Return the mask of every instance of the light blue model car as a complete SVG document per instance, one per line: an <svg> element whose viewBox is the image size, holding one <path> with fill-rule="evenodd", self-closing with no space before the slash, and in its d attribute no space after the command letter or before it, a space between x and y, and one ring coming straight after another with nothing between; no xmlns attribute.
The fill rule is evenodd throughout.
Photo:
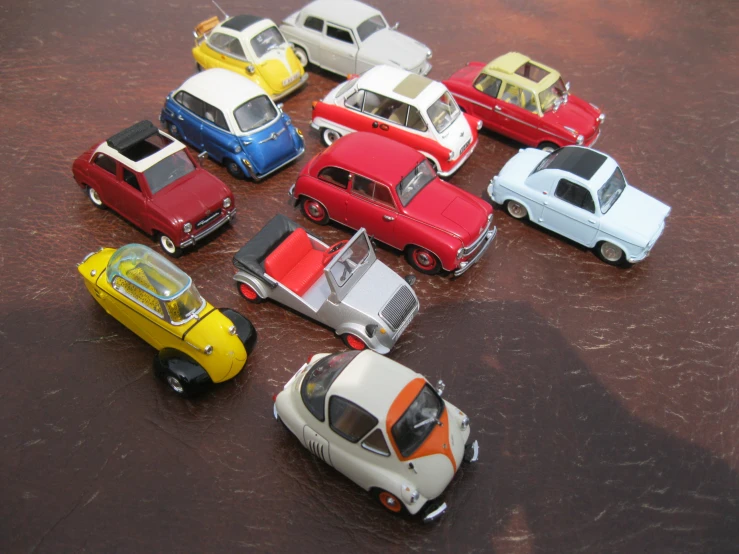
<svg viewBox="0 0 739 554"><path fill-rule="evenodd" d="M248 177L257 181L276 171L301 156L305 149L302 133L292 125L290 117L282 111L281 105L276 105L260 87L244 77L224 69L209 69L193 76L167 96L160 118L172 136L188 143L217 162L225 165L231 175L238 178Z"/></svg>

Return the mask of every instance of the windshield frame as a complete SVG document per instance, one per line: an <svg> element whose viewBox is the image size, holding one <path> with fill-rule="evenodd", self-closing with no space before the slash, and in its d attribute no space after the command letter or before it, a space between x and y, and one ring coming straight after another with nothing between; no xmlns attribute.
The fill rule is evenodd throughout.
<svg viewBox="0 0 739 554"><path fill-rule="evenodd" d="M184 148L164 158L151 166L142 172L147 185L152 196L153 196L165 189L175 182L195 171L197 167ZM182 168L187 170L184 173L176 174L178 168L175 167L164 180L159 178L159 171L167 167L165 163L172 159L176 159L189 162Z"/></svg>
<svg viewBox="0 0 739 554"><path fill-rule="evenodd" d="M391 436L400 457L406 459L413 455L423 444L428 438L436 427L446 408L446 404L439 394L427 381L396 422L391 427ZM423 409L433 408L433 406L417 406L417 402L421 402L424 398L434 399L437 407L435 416L424 414ZM421 427L415 428L414 426L432 417L435 419ZM412 437L406 437L400 433L410 432ZM416 406L416 412L410 411ZM399 429L405 425L406 429ZM408 438L413 440L406 440Z"/></svg>
<svg viewBox="0 0 739 554"><path fill-rule="evenodd" d="M598 190L597 195L600 208L601 214L606 214L621 196L627 185L626 179L620 167L618 165L612 174ZM602 198L608 191L610 193L606 199Z"/></svg>
<svg viewBox="0 0 739 554"><path fill-rule="evenodd" d="M373 264L376 259L375 251L364 228L361 228L334 257L323 270L332 293L329 299L335 302L341 302L356 284L360 280ZM362 250L365 246L367 251L360 261L351 260L355 245L361 245ZM347 270L338 269L341 266L350 267L352 265L350 274L339 282L334 273L334 268L342 274Z"/></svg>
<svg viewBox="0 0 739 554"><path fill-rule="evenodd" d="M271 124L280 117L281 113L270 97L266 94L260 94L249 99L244 102L237 107L233 109L231 114L235 121L240 134L249 135ZM251 127L244 129L241 122L237 116L237 112L256 100L261 100L262 98L266 99L269 104L275 112L275 116L268 120L261 120L256 124ZM246 109L250 112L256 109L256 105L253 107L250 106Z"/></svg>
<svg viewBox="0 0 739 554"><path fill-rule="evenodd" d="M425 113L431 125L436 131L437 133L441 134L448 130L455 121L459 118L461 111L452 94L446 89L443 94L434 101L425 111ZM445 111L449 116L448 122L440 128L435 121L430 112L436 105L440 105L439 111L442 116ZM453 106L456 110L452 112L447 111L445 106ZM446 103L442 99L446 97L451 101Z"/></svg>
<svg viewBox="0 0 739 554"><path fill-rule="evenodd" d="M287 41L276 25L264 29L249 39L249 44L250 48L254 54L255 58L260 60L271 51L287 45ZM257 43L257 39L263 35L273 30L276 31L277 35L282 38L282 42L270 45L262 51L263 45ZM274 37L274 32L270 34Z"/></svg>
<svg viewBox="0 0 739 554"><path fill-rule="evenodd" d="M407 206L418 194L423 189L437 177L437 174L427 159L423 159L405 176L401 180L396 187L396 193L400 202L403 207ZM422 176L422 173L418 170L423 167L429 171L430 178L416 187L410 185L412 182ZM401 191L404 186L404 182L406 187L410 187L411 196L405 201L404 200L408 193L408 191ZM409 179L409 182L405 182Z"/></svg>
<svg viewBox="0 0 739 554"><path fill-rule="evenodd" d="M542 114L554 110L558 107L557 100L559 100L560 105L565 102L568 93L564 81L560 75L558 80L545 89L538 93L537 98L540 110ZM551 102L546 105L543 96L548 93L551 93Z"/></svg>

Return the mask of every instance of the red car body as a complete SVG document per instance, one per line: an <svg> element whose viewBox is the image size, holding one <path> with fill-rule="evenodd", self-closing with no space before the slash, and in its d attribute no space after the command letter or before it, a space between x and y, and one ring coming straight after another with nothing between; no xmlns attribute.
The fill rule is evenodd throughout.
<svg viewBox="0 0 739 554"><path fill-rule="evenodd" d="M463 110L481 119L484 127L516 140L528 146L548 148L579 144L586 146L592 146L600 135L600 125L605 118L600 109L572 94L566 94L566 100L558 109L546 111L541 114L532 112L519 106L489 95L475 88L474 83L486 65L480 62L472 62L452 75L448 80L443 81ZM582 142L578 141L578 136L582 137Z"/></svg>
<svg viewBox="0 0 739 554"><path fill-rule="evenodd" d="M180 253L180 249L193 244L232 219L235 214L235 206L232 192L223 182L202 168L182 144L155 128L150 122L146 121L130 127L105 142L90 148L75 160L72 167L74 178L81 188L86 189L91 200L98 207L108 207L150 235L157 236L164 250L173 257ZM176 157L176 166L183 176L159 175L159 183L170 182L154 192L150 182L156 174L149 171L162 161L165 165L172 156ZM121 137L128 141L119 149Z"/></svg>
<svg viewBox="0 0 739 554"><path fill-rule="evenodd" d="M315 223L324 224L330 219L354 229L365 228L371 237L406 253L409 263L423 273L433 274L442 269L461 275L479 259L492 242L496 233L491 204L440 179L423 155L413 149L386 138L366 133L353 133L335 141L327 150L313 158L302 170L290 193L295 202L301 202L304 214ZM401 188L419 167L424 182L403 206L400 194Z"/></svg>

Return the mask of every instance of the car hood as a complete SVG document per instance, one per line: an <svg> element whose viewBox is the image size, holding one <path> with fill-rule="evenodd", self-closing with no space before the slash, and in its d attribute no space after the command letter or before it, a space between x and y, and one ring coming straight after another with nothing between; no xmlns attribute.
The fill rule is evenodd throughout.
<svg viewBox="0 0 739 554"><path fill-rule="evenodd" d="M477 62L472 62L454 73L454 74L442 83L451 90L464 85L471 86L474 79L479 73L484 66L484 64Z"/></svg>
<svg viewBox="0 0 739 554"><path fill-rule="evenodd" d="M653 197L627 184L623 192L606 214L601 217L601 230L605 231L614 236L644 247L657 233L670 212L671 208Z"/></svg>
<svg viewBox="0 0 739 554"><path fill-rule="evenodd" d="M542 160L549 154L539 149L531 148L522 149L506 163L499 173L499 178L506 181L522 183L531 173L538 164Z"/></svg>
<svg viewBox="0 0 739 554"><path fill-rule="evenodd" d="M223 200L230 195L230 191L223 182L203 169L197 168L196 170L157 193L153 198L154 205L170 218L175 217L187 222L195 223L208 210L214 211L221 208Z"/></svg>
<svg viewBox="0 0 739 554"><path fill-rule="evenodd" d="M424 187L411 201L405 208L406 213L414 218L445 231L457 237L467 246L478 237L487 224L487 218L489 211L484 208L487 204L473 196L437 178Z"/></svg>
<svg viewBox="0 0 739 554"><path fill-rule="evenodd" d="M568 127L575 130L575 139L578 133L587 138L594 133L598 125L598 119L599 112L586 102L570 94L568 101L556 111L550 110L543 115L543 121L559 128L565 131L568 136L573 134L568 130L564 130L564 127Z"/></svg>
<svg viewBox="0 0 739 554"><path fill-rule="evenodd" d="M415 69L425 61L428 47L417 41L399 32L389 29L383 29L372 34L361 46L358 53L358 57L362 61L387 63L409 70Z"/></svg>
<svg viewBox="0 0 739 554"><path fill-rule="evenodd" d="M342 304L379 320L379 312L401 285L407 287L412 291L404 280L382 262L375 260L372 265L353 286L349 293L342 299Z"/></svg>

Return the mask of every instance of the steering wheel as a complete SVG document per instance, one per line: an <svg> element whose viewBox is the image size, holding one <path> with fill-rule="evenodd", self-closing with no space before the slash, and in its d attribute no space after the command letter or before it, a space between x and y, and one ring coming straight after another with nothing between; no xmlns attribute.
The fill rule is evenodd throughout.
<svg viewBox="0 0 739 554"><path fill-rule="evenodd" d="M335 255L347 244L348 240L343 240L334 244L330 247L324 252L322 262L324 266L328 264Z"/></svg>

